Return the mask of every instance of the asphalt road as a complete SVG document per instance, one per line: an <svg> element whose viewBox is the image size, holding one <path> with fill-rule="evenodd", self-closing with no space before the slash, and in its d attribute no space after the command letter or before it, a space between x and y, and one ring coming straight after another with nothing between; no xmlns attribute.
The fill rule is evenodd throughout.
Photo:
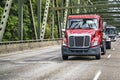
<svg viewBox="0 0 120 80"><path fill-rule="evenodd" d="M52 46L41 48L34 49L30 50L21 51L4 55L0 55L0 80L120 80L120 40L119 38L116 42L112 42L112 49L108 50L107 49L107 54L102 56L101 60L96 60L94 56L85 56L73 57L69 57L69 60L65 61L62 60L61 55L61 46L59 45Z"/></svg>

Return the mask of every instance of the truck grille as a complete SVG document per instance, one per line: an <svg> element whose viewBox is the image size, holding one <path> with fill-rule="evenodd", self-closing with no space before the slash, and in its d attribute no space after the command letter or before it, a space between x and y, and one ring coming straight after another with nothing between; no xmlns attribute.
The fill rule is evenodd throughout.
<svg viewBox="0 0 120 80"><path fill-rule="evenodd" d="M109 36L112 40L115 39L115 36Z"/></svg>
<svg viewBox="0 0 120 80"><path fill-rule="evenodd" d="M90 36L69 36L69 41L68 39L69 43L69 47L74 48L88 48L90 45Z"/></svg>

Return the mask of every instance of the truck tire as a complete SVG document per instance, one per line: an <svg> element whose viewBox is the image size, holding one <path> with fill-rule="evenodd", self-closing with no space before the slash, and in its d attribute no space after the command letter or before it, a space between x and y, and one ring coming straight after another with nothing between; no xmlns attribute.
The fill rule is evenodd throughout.
<svg viewBox="0 0 120 80"><path fill-rule="evenodd" d="M62 59L64 60L68 60L68 56L64 55L62 55Z"/></svg>
<svg viewBox="0 0 120 80"><path fill-rule="evenodd" d="M108 43L107 41L106 49L111 49L111 41L109 41Z"/></svg>
<svg viewBox="0 0 120 80"><path fill-rule="evenodd" d="M100 51L98 55L96 55L96 59L99 59L97 60L101 59L101 49L100 47Z"/></svg>
<svg viewBox="0 0 120 80"><path fill-rule="evenodd" d="M102 55L105 55L106 53L106 41L104 41L103 40L101 49L102 51Z"/></svg>
<svg viewBox="0 0 120 80"><path fill-rule="evenodd" d="M96 58L97 59L101 59L101 55L97 55Z"/></svg>
<svg viewBox="0 0 120 80"><path fill-rule="evenodd" d="M62 48L62 59L64 60L68 60L68 56L64 54L63 45Z"/></svg>

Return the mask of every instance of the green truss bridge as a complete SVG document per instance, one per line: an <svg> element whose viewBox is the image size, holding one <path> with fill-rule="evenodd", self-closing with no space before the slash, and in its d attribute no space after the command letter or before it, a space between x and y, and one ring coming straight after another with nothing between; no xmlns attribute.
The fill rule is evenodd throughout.
<svg viewBox="0 0 120 80"><path fill-rule="evenodd" d="M61 28L62 23L65 24L66 24L67 16L70 14L96 14L101 16L103 20L103 21L107 22L108 25L111 25L117 27L119 31L120 29L120 0L1 0L0 3L0 42L10 42L14 43L19 42L34 41L51 40L60 39L62 36L62 30L61 32L62 26Z"/></svg>

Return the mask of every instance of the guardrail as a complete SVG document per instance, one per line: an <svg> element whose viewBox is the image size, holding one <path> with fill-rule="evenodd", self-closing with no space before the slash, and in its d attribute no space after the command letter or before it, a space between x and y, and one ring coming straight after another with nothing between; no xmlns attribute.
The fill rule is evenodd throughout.
<svg viewBox="0 0 120 80"><path fill-rule="evenodd" d="M20 41L12 41L4 42L0 42L0 54L14 52L15 51L19 51L28 49L37 48L48 46L52 45L61 44L61 39L47 39L43 40L34 40Z"/></svg>

